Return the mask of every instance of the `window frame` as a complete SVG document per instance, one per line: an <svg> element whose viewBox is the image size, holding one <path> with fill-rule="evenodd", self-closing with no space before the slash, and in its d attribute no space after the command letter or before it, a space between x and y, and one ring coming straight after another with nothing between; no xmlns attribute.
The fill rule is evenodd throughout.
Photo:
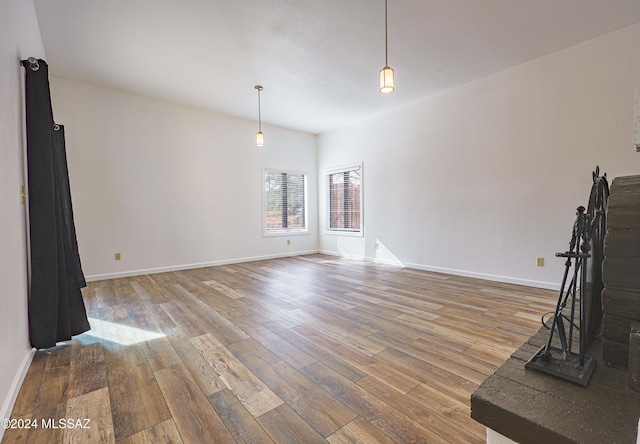
<svg viewBox="0 0 640 444"><path fill-rule="evenodd" d="M326 224L325 233L329 235L345 236L360 237L364 237L364 180L363 163L360 162L332 168L325 170L326 213ZM358 230L350 229L343 229L331 228L331 197L330 176L335 174L349 172L359 170L360 174L359 204L360 222Z"/></svg>
<svg viewBox="0 0 640 444"><path fill-rule="evenodd" d="M309 229L308 206L309 202L308 195L308 186L309 176L306 172L289 170L279 168L263 167L261 171L262 203L262 211L261 213L263 237L300 235L307 235L310 233ZM275 173L291 175L299 175L303 177L303 213L304 227L288 228L279 228L275 229L267 227L267 201L268 193L266 189L266 177L267 173Z"/></svg>

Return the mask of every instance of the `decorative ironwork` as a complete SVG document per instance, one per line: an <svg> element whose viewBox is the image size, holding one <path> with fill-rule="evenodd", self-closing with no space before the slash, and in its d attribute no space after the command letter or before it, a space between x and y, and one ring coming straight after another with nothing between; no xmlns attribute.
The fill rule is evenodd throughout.
<svg viewBox="0 0 640 444"><path fill-rule="evenodd" d="M534 369L586 386L597 364L593 358L585 355L586 350L596 332L601 325L602 316L601 295L603 289L602 274L602 267L607 206L609 191L606 175L599 177L599 166L593 173L593 181L587 210L582 206L578 206L568 251L555 256L566 258L564 273L547 343L538 350L525 365L525 368ZM551 346L556 332L558 336L560 348ZM579 335L577 343L574 339L574 331ZM578 353L573 352L575 345L579 348ZM576 325L576 309L578 316L578 325ZM568 317L563 311L569 310Z"/></svg>

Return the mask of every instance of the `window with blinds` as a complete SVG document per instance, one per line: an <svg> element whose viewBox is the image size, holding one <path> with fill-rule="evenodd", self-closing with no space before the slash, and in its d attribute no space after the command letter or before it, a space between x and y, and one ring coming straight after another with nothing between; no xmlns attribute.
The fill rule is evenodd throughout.
<svg viewBox="0 0 640 444"><path fill-rule="evenodd" d="M327 175L328 216L327 229L330 232L359 235L363 233L362 204L362 164L329 171Z"/></svg>
<svg viewBox="0 0 640 444"><path fill-rule="evenodd" d="M285 234L296 232L304 233L308 232L306 210L306 177L304 173L264 169L264 233L268 235Z"/></svg>

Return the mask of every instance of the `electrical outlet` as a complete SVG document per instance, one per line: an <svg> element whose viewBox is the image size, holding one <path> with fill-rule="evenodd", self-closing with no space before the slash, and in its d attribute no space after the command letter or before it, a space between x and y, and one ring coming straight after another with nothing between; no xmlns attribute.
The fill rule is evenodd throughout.
<svg viewBox="0 0 640 444"><path fill-rule="evenodd" d="M544 258L537 258L537 266L540 267L544 267Z"/></svg>
<svg viewBox="0 0 640 444"><path fill-rule="evenodd" d="M291 240L289 239L287 239L287 245L291 245Z"/></svg>
<svg viewBox="0 0 640 444"><path fill-rule="evenodd" d="M378 250L379 245L378 245L377 241L374 245L374 249L377 250Z"/></svg>
<svg viewBox="0 0 640 444"><path fill-rule="evenodd" d="M21 184L20 189L20 203L25 205L26 201L25 186Z"/></svg>
<svg viewBox="0 0 640 444"><path fill-rule="evenodd" d="M121 261L121 253L117 252L116 254L115 252L115 260L119 261L120 259Z"/></svg>

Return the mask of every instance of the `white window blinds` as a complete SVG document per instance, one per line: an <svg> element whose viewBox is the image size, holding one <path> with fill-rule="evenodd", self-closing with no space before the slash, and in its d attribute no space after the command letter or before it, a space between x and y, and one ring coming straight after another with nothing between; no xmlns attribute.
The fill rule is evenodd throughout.
<svg viewBox="0 0 640 444"><path fill-rule="evenodd" d="M355 233L362 233L362 168L360 164L357 166L347 167L343 169L330 171L327 175L328 197L328 213L329 217L328 224L328 231L337 231Z"/></svg>
<svg viewBox="0 0 640 444"><path fill-rule="evenodd" d="M306 175L302 173L265 169L264 174L264 226L265 234L273 234L295 232L307 232L306 201Z"/></svg>

